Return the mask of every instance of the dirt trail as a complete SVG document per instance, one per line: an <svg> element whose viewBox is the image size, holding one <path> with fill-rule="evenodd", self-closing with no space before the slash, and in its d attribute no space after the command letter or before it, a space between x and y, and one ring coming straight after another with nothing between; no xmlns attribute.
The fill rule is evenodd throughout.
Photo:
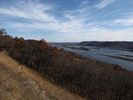
<svg viewBox="0 0 133 100"><path fill-rule="evenodd" d="M66 91L65 90L65 89L60 88L52 84L43 77L39 75L39 74L25 66L26 65L21 65L16 61L11 58L7 55L1 52L0 53L0 62L3 66L7 68L4 69L0 66L1 67L0 72L3 70L3 75L2 77L6 76L6 75L10 76L15 75L15 77L11 77L10 79L16 82L16 80L15 78L17 77L18 79L19 81L20 79L19 83L17 83L15 84L19 84L18 86L15 86L20 89L15 90L19 93L19 99L12 98L14 99L8 99L10 100L25 100L23 99L24 94L23 96L24 93L19 92L21 91L27 93L27 91L28 91L32 92L30 97L27 98L31 98L26 100L86 100L76 95L72 94ZM4 70L9 70L5 73L7 74L4 74ZM14 84L16 83L11 82L9 82ZM22 84L20 86L20 82ZM1 100L5 100L7 99L3 99ZM17 90L21 90L20 91L18 91ZM2 93L1 90L0 93ZM11 75L8 75L9 74Z"/></svg>

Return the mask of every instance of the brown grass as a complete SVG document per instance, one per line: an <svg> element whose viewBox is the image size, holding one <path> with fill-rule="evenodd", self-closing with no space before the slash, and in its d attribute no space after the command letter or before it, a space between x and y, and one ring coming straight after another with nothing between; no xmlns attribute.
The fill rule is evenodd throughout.
<svg viewBox="0 0 133 100"><path fill-rule="evenodd" d="M18 70L19 65L19 63L8 56L0 52L0 100L36 100L85 100L85 99L77 95L69 93L69 92L64 89L52 84L49 80L41 76L36 72L30 69L24 65L22 65L20 73Z"/></svg>

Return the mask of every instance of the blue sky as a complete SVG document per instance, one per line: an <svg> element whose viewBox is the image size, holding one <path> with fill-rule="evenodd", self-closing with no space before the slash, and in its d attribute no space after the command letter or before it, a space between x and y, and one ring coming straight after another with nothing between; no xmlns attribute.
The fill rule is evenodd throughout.
<svg viewBox="0 0 133 100"><path fill-rule="evenodd" d="M92 41L133 41L133 0L0 0L0 28L5 28L8 34L13 36L24 37L24 39L35 39L39 40L43 38L44 39L48 42L71 42Z"/></svg>

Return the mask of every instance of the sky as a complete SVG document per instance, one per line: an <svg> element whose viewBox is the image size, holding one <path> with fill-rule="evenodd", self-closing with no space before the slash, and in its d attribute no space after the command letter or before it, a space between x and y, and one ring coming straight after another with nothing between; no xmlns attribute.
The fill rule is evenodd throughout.
<svg viewBox="0 0 133 100"><path fill-rule="evenodd" d="M48 42L71 42L92 41L133 41L133 0L0 0L0 28L2 28L6 29L7 33L8 34L14 37L22 37L25 39L34 39L38 40L43 39L47 41Z"/></svg>

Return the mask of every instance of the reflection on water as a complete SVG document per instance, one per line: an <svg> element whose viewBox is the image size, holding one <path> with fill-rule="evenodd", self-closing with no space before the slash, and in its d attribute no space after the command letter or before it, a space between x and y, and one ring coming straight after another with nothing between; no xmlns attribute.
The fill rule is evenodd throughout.
<svg viewBox="0 0 133 100"><path fill-rule="evenodd" d="M111 64L117 64L124 68L129 69L127 70L132 70L133 72L133 62L122 60L114 58L102 56L97 54L97 53L102 54L116 56L121 56L122 58L122 55L129 55L133 56L133 52L118 50L106 48L96 49L91 49L91 51L79 50L72 49L59 45L54 45L52 46L56 46L59 48L57 49L64 48L64 50L75 52L79 54L81 54L86 57L94 60L95 59L101 61L107 62ZM89 46L81 46L84 47L89 48L93 48L95 47ZM133 57L129 57L132 59L133 59ZM126 56L125 57L126 59Z"/></svg>

